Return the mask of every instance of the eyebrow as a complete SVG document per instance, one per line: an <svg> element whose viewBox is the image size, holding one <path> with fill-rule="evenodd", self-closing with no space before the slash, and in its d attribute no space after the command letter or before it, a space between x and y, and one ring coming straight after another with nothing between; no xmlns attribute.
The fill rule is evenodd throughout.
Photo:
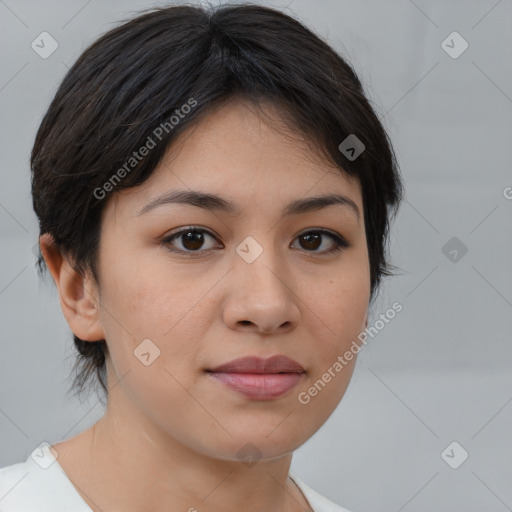
<svg viewBox="0 0 512 512"><path fill-rule="evenodd" d="M240 208L227 200L215 194L201 192L190 190L177 190L162 195L152 200L141 209L136 215L139 216L144 214L159 206L166 204L183 204L195 206L208 210L214 210L232 214L236 214L240 212ZM303 198L293 201L285 207L282 213L282 217L290 216L319 210L332 205L341 205L347 207L356 217L359 223L360 213L358 207L354 201L347 196L336 194L328 194Z"/></svg>

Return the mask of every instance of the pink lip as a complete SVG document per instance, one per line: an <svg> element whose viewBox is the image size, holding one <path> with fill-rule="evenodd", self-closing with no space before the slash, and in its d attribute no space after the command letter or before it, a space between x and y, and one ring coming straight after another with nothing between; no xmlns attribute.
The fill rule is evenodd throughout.
<svg viewBox="0 0 512 512"><path fill-rule="evenodd" d="M279 397L297 385L305 372L304 368L297 362L285 356L279 356L263 359L256 357L248 357L240 358L219 366L208 371L211 376L230 388L254 400L267 400Z"/></svg>

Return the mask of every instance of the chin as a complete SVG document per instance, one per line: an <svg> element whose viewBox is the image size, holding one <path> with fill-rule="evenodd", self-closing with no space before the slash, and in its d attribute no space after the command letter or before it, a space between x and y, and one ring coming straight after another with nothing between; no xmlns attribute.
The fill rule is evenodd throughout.
<svg viewBox="0 0 512 512"><path fill-rule="evenodd" d="M303 444L320 428L321 424L315 425L305 425L304 422L286 419L276 427L277 422L266 424L262 422L256 427L253 418L250 425L244 425L245 422L241 422L234 428L226 424L226 429L232 434L232 438L224 432L215 436L210 432L205 432L200 441L196 446L196 451L213 458L227 461L244 462L249 466L254 465L254 461L261 460L271 460L290 455Z"/></svg>

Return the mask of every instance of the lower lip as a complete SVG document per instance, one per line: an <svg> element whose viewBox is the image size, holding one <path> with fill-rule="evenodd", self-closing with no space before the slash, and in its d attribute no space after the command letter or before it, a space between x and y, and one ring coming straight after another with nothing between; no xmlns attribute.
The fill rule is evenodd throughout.
<svg viewBox="0 0 512 512"><path fill-rule="evenodd" d="M212 372L211 376L220 381L228 387L244 395L248 398L254 400L267 400L277 398L283 395L297 385L302 378L303 374L299 373L258 374Z"/></svg>

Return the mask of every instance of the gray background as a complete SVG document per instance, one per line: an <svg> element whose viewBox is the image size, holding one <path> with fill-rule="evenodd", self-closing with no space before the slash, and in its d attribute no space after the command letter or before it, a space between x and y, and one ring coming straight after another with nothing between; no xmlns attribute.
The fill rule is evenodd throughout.
<svg viewBox="0 0 512 512"><path fill-rule="evenodd" d="M299 18L349 59L359 74L394 143L406 186L406 199L392 228L391 255L402 274L385 282L370 324L398 300L404 308L362 351L355 374L342 403L321 430L295 453L292 468L311 487L354 512L473 511L500 512L512 509L512 348L510 332L512 307L512 199L511 147L512 85L512 1L420 1L416 0L267 2ZM2 350L1 366L0 467L24 460L41 441L53 442L73 436L93 424L104 411L93 395L83 404L66 395L73 358L72 339L53 286L37 280L32 249L38 237L37 221L31 206L28 158L38 125L65 72L89 43L135 10L161 4L142 1L39 1L0 1L2 43L0 97L2 113L0 219L1 246L0 291ZM31 43L43 30L52 34L60 47L45 60L32 50ZM470 454L458 470L447 466L440 453L455 440ZM455 30L470 44L458 58L449 57L440 43ZM462 258L442 249L453 236L469 250Z"/></svg>

